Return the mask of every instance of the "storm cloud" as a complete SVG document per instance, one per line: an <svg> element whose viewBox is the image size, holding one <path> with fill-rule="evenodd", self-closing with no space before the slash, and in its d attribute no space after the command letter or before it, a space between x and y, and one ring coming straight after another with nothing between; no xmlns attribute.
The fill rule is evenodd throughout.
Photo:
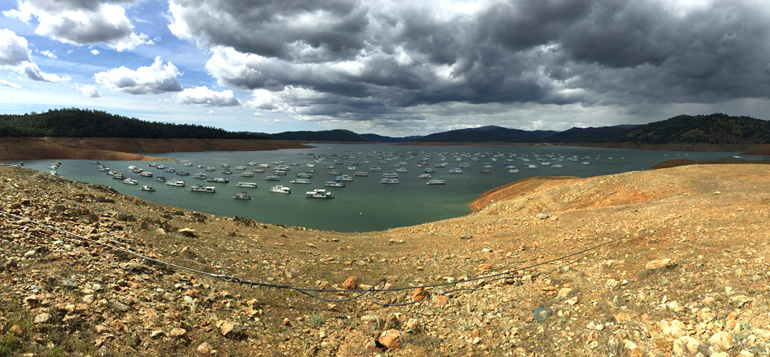
<svg viewBox="0 0 770 357"><path fill-rule="evenodd" d="M599 0L535 0L482 2L469 8L464 1L437 10L434 3L419 5L385 1L266 1L255 7L251 1L173 0L170 6L173 33L213 52L206 69L223 85L256 90L254 96L264 98L257 107L315 115L367 119L389 113L403 113L403 109L446 103L486 104L491 103L519 103L600 105L629 105L641 101L710 102L734 98L767 97L770 66L770 17L766 11L757 11L752 1L707 1L692 7L670 5L662 1Z"/></svg>

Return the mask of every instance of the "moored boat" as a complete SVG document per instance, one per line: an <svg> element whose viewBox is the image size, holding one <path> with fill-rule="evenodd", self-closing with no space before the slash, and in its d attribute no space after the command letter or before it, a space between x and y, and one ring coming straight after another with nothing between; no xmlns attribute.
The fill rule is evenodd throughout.
<svg viewBox="0 0 770 357"><path fill-rule="evenodd" d="M212 186L205 186L200 184L196 184L189 189L193 192L216 193L216 188Z"/></svg>
<svg viewBox="0 0 770 357"><path fill-rule="evenodd" d="M446 184L446 180L434 178L429 180L425 183L428 185L444 185Z"/></svg>
<svg viewBox="0 0 770 357"><path fill-rule="evenodd" d="M133 185L137 185L138 183L138 181L134 179L128 178L127 178L122 181L125 184Z"/></svg>
<svg viewBox="0 0 770 357"><path fill-rule="evenodd" d="M325 189L313 189L315 190L306 192L306 197L309 198L332 199L334 198L333 194Z"/></svg>
<svg viewBox="0 0 770 357"><path fill-rule="evenodd" d="M181 180L173 179L166 182L166 185L171 186L179 187L183 187L185 186L185 182Z"/></svg>
<svg viewBox="0 0 770 357"><path fill-rule="evenodd" d="M153 192L156 190L151 186L145 185L146 186L142 186L140 190L142 191Z"/></svg>
<svg viewBox="0 0 770 357"><path fill-rule="evenodd" d="M257 183L251 182L239 182L234 186L238 187L249 188L257 188Z"/></svg>
<svg viewBox="0 0 770 357"><path fill-rule="evenodd" d="M304 178L295 178L290 181L290 183L295 184L309 184L312 182L308 179Z"/></svg>
<svg viewBox="0 0 770 357"><path fill-rule="evenodd" d="M277 185L270 188L269 192L276 193L287 194L291 194L291 189L288 187L280 185Z"/></svg>
<svg viewBox="0 0 770 357"><path fill-rule="evenodd" d="M242 192L240 193L236 193L233 197L234 199L247 200L251 200L251 198L246 192Z"/></svg>

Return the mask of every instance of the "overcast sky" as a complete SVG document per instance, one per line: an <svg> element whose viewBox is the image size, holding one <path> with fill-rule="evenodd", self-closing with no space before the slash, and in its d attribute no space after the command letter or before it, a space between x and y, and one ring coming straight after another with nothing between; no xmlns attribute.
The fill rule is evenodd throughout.
<svg viewBox="0 0 770 357"><path fill-rule="evenodd" d="M239 131L273 132L345 128L356 132L401 136L488 125L512 128L564 130L569 128L658 121L680 114L708 114L716 112L770 119L770 2L764 0L532 0L489 1L435 0L413 1L358 0L21 0L0 0L0 113L22 113L72 107L95 109L151 121L198 124Z"/></svg>

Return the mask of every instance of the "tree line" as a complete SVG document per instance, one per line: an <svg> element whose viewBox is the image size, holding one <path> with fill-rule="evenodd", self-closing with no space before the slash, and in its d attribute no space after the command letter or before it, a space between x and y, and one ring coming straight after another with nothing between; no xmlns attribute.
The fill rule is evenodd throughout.
<svg viewBox="0 0 770 357"><path fill-rule="evenodd" d="M250 133L232 132L217 128L198 125L161 123L144 121L134 118L130 118L101 111L75 108L49 110L44 113L30 113L18 115L0 114L0 137L119 137L142 138L200 138L223 139L269 139L262 135Z"/></svg>

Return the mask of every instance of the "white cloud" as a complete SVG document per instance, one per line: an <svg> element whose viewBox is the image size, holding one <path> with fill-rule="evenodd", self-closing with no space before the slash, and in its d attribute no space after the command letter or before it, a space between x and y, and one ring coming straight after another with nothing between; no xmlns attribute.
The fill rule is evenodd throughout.
<svg viewBox="0 0 770 357"><path fill-rule="evenodd" d="M214 115L217 113L213 110L208 110L208 114L213 115Z"/></svg>
<svg viewBox="0 0 770 357"><path fill-rule="evenodd" d="M45 56L53 59L57 59L57 58L56 54L48 50L43 50L45 51L39 51L39 53Z"/></svg>
<svg viewBox="0 0 770 357"><path fill-rule="evenodd" d="M21 88L19 85L15 84L15 83L0 79L0 87L5 87L17 89Z"/></svg>
<svg viewBox="0 0 770 357"><path fill-rule="evenodd" d="M39 0L29 1L21 0L18 4L19 8L2 12L6 17L15 18L30 24L34 17L39 23L35 30L36 34L52 38L61 42L79 45L98 43L105 43L112 48L118 51L130 50L141 44L147 43L147 36L143 34L137 34L133 32L133 25L126 15L124 7L106 2L94 1L43 1Z"/></svg>
<svg viewBox="0 0 770 357"><path fill-rule="evenodd" d="M100 91L95 86L85 84L87 85L76 85L77 92L81 94L83 96L87 98L97 98L101 97Z"/></svg>
<svg viewBox="0 0 770 357"><path fill-rule="evenodd" d="M100 54L100 51L96 49L92 49L90 52L94 55L96 55Z"/></svg>
<svg viewBox="0 0 770 357"><path fill-rule="evenodd" d="M177 94L177 102L184 104L192 104L203 105L211 107L238 106L241 102L236 98L235 98L232 90L227 90L220 92L215 91L210 89L205 86L198 86L200 87L188 88Z"/></svg>
<svg viewBox="0 0 770 357"><path fill-rule="evenodd" d="M70 77L66 76L60 76L53 74L48 74L41 71L37 64L30 62L22 66L21 67L21 71L31 80L47 82L54 83L62 82L70 80Z"/></svg>
<svg viewBox="0 0 770 357"><path fill-rule="evenodd" d="M178 92L183 90L176 77L181 74L177 68L170 62L164 65L160 57L156 57L153 64L148 67L140 67L136 70L132 70L122 66L105 72L99 72L94 75L96 82L112 90L121 91L132 94L156 94L168 92Z"/></svg>
<svg viewBox="0 0 770 357"><path fill-rule="evenodd" d="M27 40L23 37L17 36L13 31L6 29L0 29L0 65L5 66L14 66L22 64L22 63L31 61Z"/></svg>

